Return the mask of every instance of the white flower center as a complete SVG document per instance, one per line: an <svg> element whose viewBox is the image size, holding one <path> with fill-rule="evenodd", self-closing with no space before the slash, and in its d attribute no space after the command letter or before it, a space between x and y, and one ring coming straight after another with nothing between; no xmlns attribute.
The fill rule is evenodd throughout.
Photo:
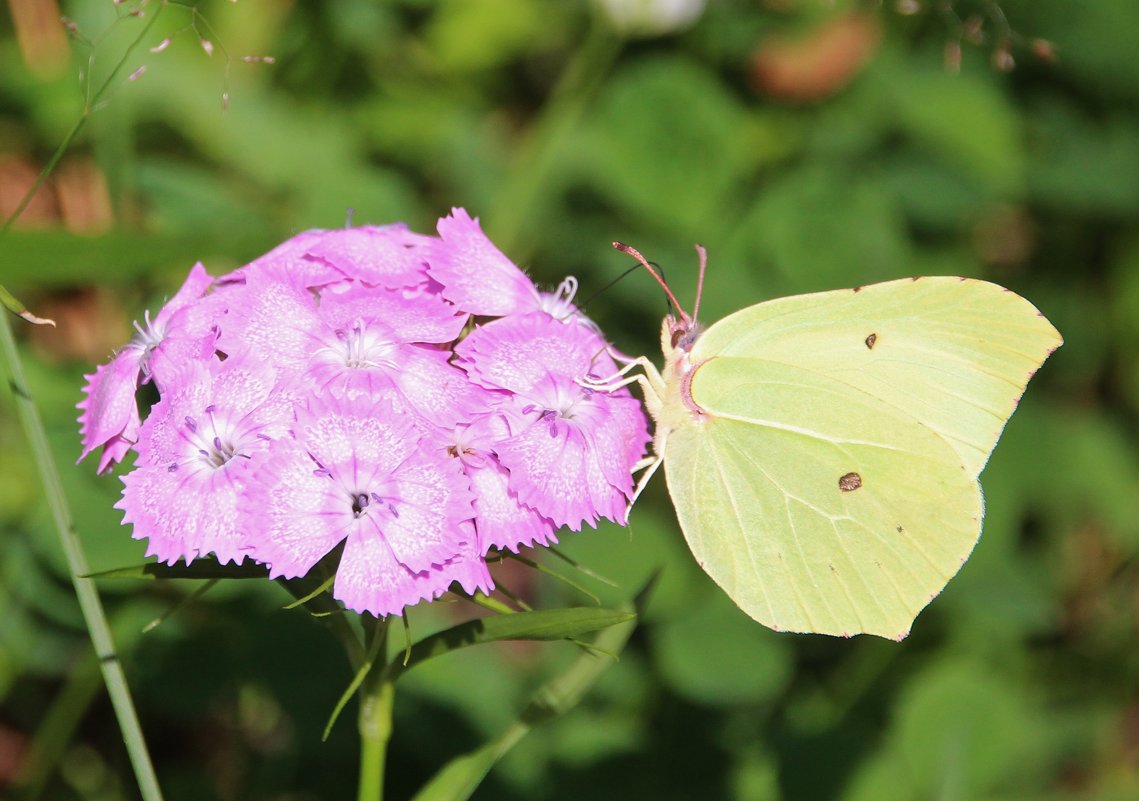
<svg viewBox="0 0 1139 801"><path fill-rule="evenodd" d="M358 320L348 329L338 329L335 333L337 342L325 349L336 354L337 360L342 362L348 369L369 369L382 367L393 368L397 366L395 356L398 345L376 327L369 328L362 320Z"/></svg>

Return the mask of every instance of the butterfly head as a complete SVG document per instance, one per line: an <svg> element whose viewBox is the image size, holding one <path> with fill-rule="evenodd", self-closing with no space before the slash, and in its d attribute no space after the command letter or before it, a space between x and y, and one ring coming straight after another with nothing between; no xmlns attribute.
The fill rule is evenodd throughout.
<svg viewBox="0 0 1139 801"><path fill-rule="evenodd" d="M662 349L667 356L677 351L688 354L699 335L701 328L697 322L697 318L707 260L706 250L699 243L695 247L699 256L699 271L696 298L691 315L686 312L658 271L635 248L620 242L613 242L613 247L634 257L653 277L663 289L672 305L676 310L676 314L669 314L665 319L662 332Z"/></svg>
<svg viewBox="0 0 1139 801"><path fill-rule="evenodd" d="M696 320L684 315L677 317L670 315L665 318L664 327L664 339L661 344L667 349L689 352L701 333L703 328Z"/></svg>

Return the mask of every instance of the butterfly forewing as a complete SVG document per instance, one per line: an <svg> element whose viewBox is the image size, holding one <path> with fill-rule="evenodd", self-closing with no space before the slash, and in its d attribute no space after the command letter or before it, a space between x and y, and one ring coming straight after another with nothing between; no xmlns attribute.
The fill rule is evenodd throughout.
<svg viewBox="0 0 1139 801"><path fill-rule="evenodd" d="M870 395L939 434L957 450L968 469L978 476L1032 374L1061 342L1058 332L1029 302L1002 287L982 281L949 277L928 277L775 300L744 309L714 324L697 342L692 355L693 362L716 356L735 356L791 364L829 378L835 386Z"/></svg>

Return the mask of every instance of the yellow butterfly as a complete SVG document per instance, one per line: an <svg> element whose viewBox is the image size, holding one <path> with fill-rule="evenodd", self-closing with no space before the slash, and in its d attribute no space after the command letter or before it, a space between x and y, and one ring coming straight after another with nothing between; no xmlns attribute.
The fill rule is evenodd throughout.
<svg viewBox="0 0 1139 801"><path fill-rule="evenodd" d="M847 636L864 632L901 640L917 615L959 570L980 536L984 505L978 478L1031 376L1063 341L1058 332L1031 303L1011 291L985 281L954 277L923 277L772 300L745 308L701 331L696 321L700 289L692 315L686 314L651 265L633 248L616 242L613 246L635 257L661 283L678 312L664 319L661 337L665 368L659 372L645 356L630 360L604 387L640 383L655 426L654 452L637 487L637 495L662 461L679 523L698 563L748 615L773 629ZM707 254L698 246L701 288Z"/></svg>

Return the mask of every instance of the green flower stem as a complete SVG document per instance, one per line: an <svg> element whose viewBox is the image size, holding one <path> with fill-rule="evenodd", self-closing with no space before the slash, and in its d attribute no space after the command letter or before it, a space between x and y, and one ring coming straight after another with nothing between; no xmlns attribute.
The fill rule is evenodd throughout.
<svg viewBox="0 0 1139 801"><path fill-rule="evenodd" d="M115 649L110 630L94 581L86 577L89 572L86 560L76 533L58 471L50 451L43 425L29 389L7 314L0 312L0 342L19 419L27 437L59 540L67 559L72 581L124 739L142 797L146 801L161 801L162 797L121 664Z"/></svg>
<svg viewBox="0 0 1139 801"><path fill-rule="evenodd" d="M395 677L388 674L382 663L386 650L386 638L388 619L374 620L370 633L369 653L374 655L378 664L374 664L359 691L359 714L358 725L361 741L360 774L357 801L382 801L387 746L392 734L395 682Z"/></svg>
<svg viewBox="0 0 1139 801"><path fill-rule="evenodd" d="M385 679L373 683L369 682L362 688L360 700L359 728L361 739L361 753L358 801L381 801L383 794L383 783L387 745L391 737L395 682Z"/></svg>

